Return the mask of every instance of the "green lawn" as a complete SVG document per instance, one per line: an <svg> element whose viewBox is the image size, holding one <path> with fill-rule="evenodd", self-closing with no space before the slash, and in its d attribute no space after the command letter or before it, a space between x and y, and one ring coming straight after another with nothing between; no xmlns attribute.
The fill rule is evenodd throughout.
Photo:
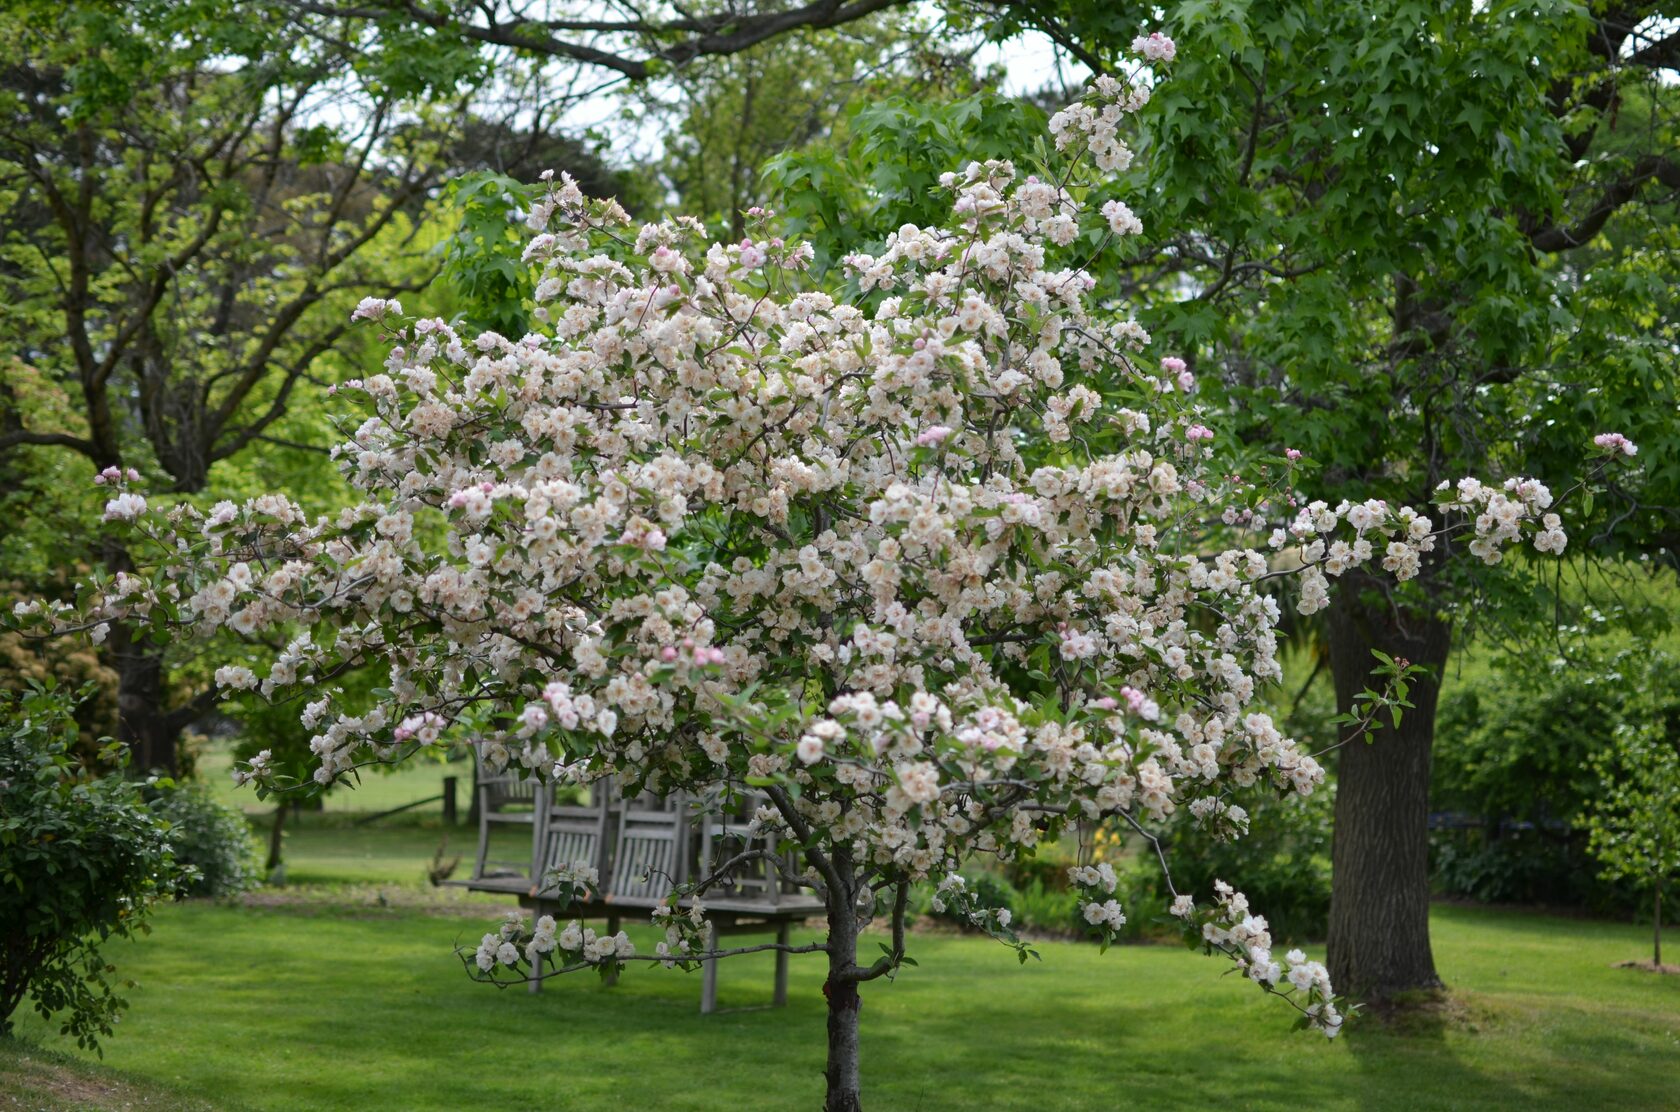
<svg viewBox="0 0 1680 1112"><path fill-rule="evenodd" d="M1336 1042L1289 1030L1286 1011L1199 956L1174 948L1043 945L1044 962L1018 968L1009 952L980 939L918 936L911 950L922 966L867 990L864 1009L866 1090L873 1107L896 1109L1084 1109L1101 1107L1384 1108L1672 1108L1680 1106L1680 981L1610 968L1614 960L1643 954L1644 933L1620 925L1444 908L1434 918L1441 973L1459 990L1460 1016L1404 1034L1367 1025ZM151 938L115 952L122 971L142 982L105 1060L123 1076L218 1106L283 1109L344 1108L781 1109L818 1103L824 1027L818 960L793 958L791 1006L698 1016L696 976L638 967L613 989L579 976L537 996L469 984L448 947L483 932L495 908L426 914L382 908L265 910L197 904L163 910ZM764 1005L770 996L769 959L753 956L725 966L720 994L725 1007ZM0 1057L0 1090L19 1084L15 1048ZM21 1031L51 1051L66 1049L31 1017Z"/></svg>
<svg viewBox="0 0 1680 1112"><path fill-rule="evenodd" d="M792 958L792 1005L770 1010L771 958L757 955L724 964L720 1015L697 1015L698 976L637 966L614 989L574 976L538 996L470 984L450 950L492 927L506 901L426 887L421 874L446 831L434 816L407 816L360 828L329 810L288 824L288 890L261 892L244 907L196 903L163 908L152 936L110 951L122 974L141 983L100 1067L93 1067L31 1015L18 1024L25 1043L0 1043L0 1108L464 1109L539 1106L570 1110L813 1108L820 1100L824 1022L819 959ZM865 988L865 1092L873 1109L1303 1108L1680 1108L1680 981L1611 968L1614 961L1648 954L1646 932L1625 925L1443 907L1434 919L1437 962L1456 992L1451 1017L1395 1031L1367 1022L1336 1042L1289 1030L1289 1011L1233 978L1221 978L1222 964L1176 948L1043 944L1044 962L1018 967L1009 951L982 939L918 934L910 952L921 963L894 983ZM451 853L472 853L472 831L448 831Z"/></svg>

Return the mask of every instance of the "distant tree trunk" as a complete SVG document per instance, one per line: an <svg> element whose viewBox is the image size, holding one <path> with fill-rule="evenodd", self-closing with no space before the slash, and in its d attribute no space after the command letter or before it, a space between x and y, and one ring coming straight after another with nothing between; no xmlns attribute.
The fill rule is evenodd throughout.
<svg viewBox="0 0 1680 1112"><path fill-rule="evenodd" d="M269 838L268 854L265 869L271 873L281 865L283 853L283 828L289 805L287 801L281 801L275 809Z"/></svg>
<svg viewBox="0 0 1680 1112"><path fill-rule="evenodd" d="M1450 648L1450 625L1429 615L1395 614L1385 599L1373 603L1360 599L1361 581L1350 578L1339 586L1328 614L1330 658L1339 712L1352 711L1355 697L1370 684L1373 648L1429 668L1429 674L1413 683L1399 729L1387 722L1370 740L1354 740L1340 750L1332 846L1333 880L1327 962L1337 991L1359 999L1381 1001L1406 991L1439 987L1429 937L1428 816L1431 754L1439 686Z"/></svg>
<svg viewBox="0 0 1680 1112"><path fill-rule="evenodd" d="M158 651L142 643L124 623L113 623L104 646L106 658L118 676L118 712L117 739L129 746L134 771L142 774L156 769L173 776L178 770L176 739L179 729L169 732L163 707L164 697L163 661ZM134 564L127 550L113 539L105 538L102 543L103 562L110 573L133 572Z"/></svg>
<svg viewBox="0 0 1680 1112"><path fill-rule="evenodd" d="M106 655L118 676L118 722L117 739L130 747L133 769L140 774L157 769L173 776L178 770L177 742L180 729L163 710L164 692L163 660L155 650L138 642L127 628L114 624L106 642Z"/></svg>
<svg viewBox="0 0 1680 1112"><path fill-rule="evenodd" d="M1653 964L1660 967L1662 963L1661 950L1661 935L1663 884L1663 880L1660 874L1656 880L1654 899L1654 951Z"/></svg>
<svg viewBox="0 0 1680 1112"><path fill-rule="evenodd" d="M179 742L183 730L215 707L219 698L213 686L198 693L173 709L167 709L168 691L165 663L161 647L151 645L122 623L113 623L103 647L105 659L118 675L118 712L117 739L130 747L133 771L141 774L157 770L174 777L180 773ZM133 572L134 564L126 549L109 537L103 543L103 559L108 572Z"/></svg>

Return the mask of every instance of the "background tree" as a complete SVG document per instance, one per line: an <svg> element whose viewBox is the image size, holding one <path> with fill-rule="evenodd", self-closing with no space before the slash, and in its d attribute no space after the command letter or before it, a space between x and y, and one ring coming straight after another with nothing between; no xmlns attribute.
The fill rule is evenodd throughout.
<svg viewBox="0 0 1680 1112"><path fill-rule="evenodd" d="M885 12L825 32L793 31L749 50L663 71L659 79L637 83L634 101L645 119L660 121L659 152L647 166L673 210L703 217L725 238L739 241L744 231L747 209L767 203L773 186L762 180L761 168L780 153L845 143L847 116L889 96L910 94L942 102L971 90L976 82L967 55L948 51L932 26L908 13Z"/></svg>
<svg viewBox="0 0 1680 1112"><path fill-rule="evenodd" d="M433 51L423 68L399 53L364 50L352 30L323 19L302 24L283 6L253 3L231 21L222 6L193 0L156 0L117 7L26 3L7 6L0 25L13 50L0 81L0 205L6 209L0 251L0 293L9 305L0 332L11 361L0 378L0 466L49 484L66 473L65 452L80 458L72 488L79 499L89 472L116 465L164 474L174 492L190 495L213 489L211 469L257 446L294 446L286 418L302 383L320 384L321 359L340 344L355 297L372 289L395 293L421 288L437 268L420 234L422 206L444 171L442 136L482 65L470 51ZM132 744L138 766L172 768L179 729L215 704L209 687L170 696L169 662L160 650L117 631L102 653L119 677L119 737ZM94 541L61 489L20 506L22 529L52 540L36 552L87 559ZM94 557L118 569L128 557L108 546Z"/></svg>
<svg viewBox="0 0 1680 1112"><path fill-rule="evenodd" d="M1595 754L1591 765L1601 784L1591 806L1590 847L1607 879L1626 879L1652 891L1653 933L1653 967L1662 967L1661 934L1664 889L1668 880L1680 873L1680 714L1672 707L1616 729L1612 746Z"/></svg>
<svg viewBox="0 0 1680 1112"><path fill-rule="evenodd" d="M1321 467L1305 492L1328 499L1413 499L1473 461L1492 461L1501 474L1571 475L1568 455L1595 433L1622 424L1652 445L1643 462L1656 500L1677 505L1673 338L1662 323L1669 293L1648 283L1650 272L1675 274L1669 238L1636 239L1584 277L1567 259L1625 205L1638 223L1672 211L1662 180L1675 146L1669 122L1622 131L1611 104L1663 96L1655 69L1673 63L1672 49L1641 65L1623 61L1649 11L1582 18L1576 8L1388 8L1374 25L1354 7L1258 5L1185 11L1179 31L1196 76L1167 88L1152 117L1155 181L1169 220L1156 263L1197 291L1190 299L1162 298L1152 324L1209 355L1208 369L1256 436L1290 441ZM1378 648L1432 669L1401 724L1377 744L1344 748L1339 764L1329 964L1342 983L1377 998L1437 983L1427 938L1427 809L1436 697L1455 633L1469 633L1460 605L1472 596L1511 604L1516 621L1533 620L1546 588L1523 563L1495 577L1454 559L1448 547L1408 590L1390 591L1357 574L1340 583L1326 626L1338 705L1350 709ZM1633 548L1672 536L1672 520L1646 514L1613 542ZM1583 527L1588 506L1559 507Z"/></svg>

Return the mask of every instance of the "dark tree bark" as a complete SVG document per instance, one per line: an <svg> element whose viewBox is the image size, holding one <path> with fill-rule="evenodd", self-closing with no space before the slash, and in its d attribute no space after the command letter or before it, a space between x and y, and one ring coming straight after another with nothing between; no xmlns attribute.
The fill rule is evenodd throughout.
<svg viewBox="0 0 1680 1112"><path fill-rule="evenodd" d="M129 746L134 770L143 774L155 770L174 776L178 771L177 737L184 725L165 710L166 679L161 649L144 644L125 623L113 623L104 647L105 657L118 676L118 708L117 739ZM103 542L105 566L113 573L132 571L134 564L122 546L108 539Z"/></svg>
<svg viewBox="0 0 1680 1112"><path fill-rule="evenodd" d="M269 840L268 851L265 869L271 873L281 865L283 854L283 831L284 823L290 804L282 799L274 811Z"/></svg>
<svg viewBox="0 0 1680 1112"><path fill-rule="evenodd" d="M856 876L848 853L843 849L836 851L827 872L827 908L829 975L823 988L828 1008L825 1112L861 1112L860 1073L859 1011L861 1004L859 989L861 971L856 964L856 946L861 923L856 901Z"/></svg>
<svg viewBox="0 0 1680 1112"><path fill-rule="evenodd" d="M828 940L830 975L823 988L828 1004L826 1088L825 1112L861 1112L859 1014L861 1003L855 958L858 925L855 910L848 908L838 911L830 907Z"/></svg>
<svg viewBox="0 0 1680 1112"><path fill-rule="evenodd" d="M129 745L134 769L141 773L157 770L173 776L178 770L176 735L167 729L170 717L163 711L164 693L163 658L157 651L140 645L126 627L118 625L112 628L108 641L108 658L118 674L118 740Z"/></svg>
<svg viewBox="0 0 1680 1112"><path fill-rule="evenodd" d="M1427 820L1436 704L1450 645L1450 625L1434 616L1397 613L1386 598L1374 597L1372 584L1351 579L1340 584L1328 613L1330 657L1338 708L1343 714L1354 709L1354 698L1370 685L1373 648L1428 668L1429 674L1413 682L1399 728L1388 722L1368 740L1355 739L1340 750L1332 850L1334 880L1329 924L1328 965L1336 990L1362 1000L1383 1001L1408 991L1440 987L1430 945Z"/></svg>

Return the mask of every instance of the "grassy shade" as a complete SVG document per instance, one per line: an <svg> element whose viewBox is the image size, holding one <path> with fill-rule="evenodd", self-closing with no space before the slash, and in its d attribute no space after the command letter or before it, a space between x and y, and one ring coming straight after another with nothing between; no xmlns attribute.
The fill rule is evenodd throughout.
<svg viewBox="0 0 1680 1112"><path fill-rule="evenodd" d="M1442 973L1459 991L1453 1017L1395 1032L1368 1023L1336 1043L1287 1030L1287 1010L1220 972L1219 963L1170 947L1042 946L1046 961L1017 968L1009 952L983 939L917 936L910 951L923 964L865 994L865 1095L877 1109L1083 1109L1122 1103L1140 1107L1236 1105L1251 1108L1673 1107L1680 1104L1680 981L1613 969L1611 962L1639 951L1644 939L1624 926L1483 911L1439 909L1433 926ZM538 997L468 984L447 944L473 942L490 921L375 908L356 913L267 910L197 904L165 910L152 937L120 954L120 964L143 984L105 1060L125 1075L221 1106L285 1109L502 1107L540 1105L565 1109L779 1109L811 1106L820 1099L824 1017L820 961L793 959L790 1008L697 1015L698 978L675 971L635 968L613 989L587 977L566 978ZM768 1004L771 960L756 956L725 964L720 995L725 1008ZM62 1049L38 1023L23 1029L51 1049Z"/></svg>

